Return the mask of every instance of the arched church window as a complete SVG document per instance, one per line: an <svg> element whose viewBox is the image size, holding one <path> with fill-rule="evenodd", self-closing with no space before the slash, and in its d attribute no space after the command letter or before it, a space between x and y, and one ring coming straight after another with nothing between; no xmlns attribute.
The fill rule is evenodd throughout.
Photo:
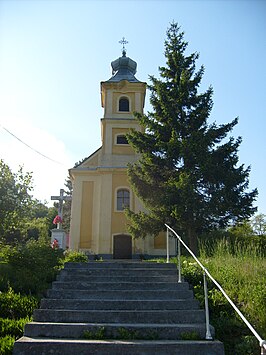
<svg viewBox="0 0 266 355"><path fill-rule="evenodd" d="M128 98L124 97L123 97L119 99L119 111L128 112L129 112L129 102Z"/></svg>
<svg viewBox="0 0 266 355"><path fill-rule="evenodd" d="M130 206L130 193L128 189L120 189L118 190L117 191L117 200L116 198L117 204L117 211L122 211L126 208Z"/></svg>
<svg viewBox="0 0 266 355"><path fill-rule="evenodd" d="M117 135L116 140L116 144L128 144L128 141L126 136L122 134L121 135Z"/></svg>

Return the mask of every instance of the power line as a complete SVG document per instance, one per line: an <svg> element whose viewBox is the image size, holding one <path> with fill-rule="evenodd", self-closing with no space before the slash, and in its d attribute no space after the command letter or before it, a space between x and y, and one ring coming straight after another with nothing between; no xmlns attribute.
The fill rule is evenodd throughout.
<svg viewBox="0 0 266 355"><path fill-rule="evenodd" d="M63 164L62 163L55 160L45 155L29 145L29 144L26 143L18 137L13 133L6 128L2 125L0 123L0 127L4 129L5 131L27 147L32 150L36 153L49 160L57 164L64 166L66 166L67 165Z"/></svg>

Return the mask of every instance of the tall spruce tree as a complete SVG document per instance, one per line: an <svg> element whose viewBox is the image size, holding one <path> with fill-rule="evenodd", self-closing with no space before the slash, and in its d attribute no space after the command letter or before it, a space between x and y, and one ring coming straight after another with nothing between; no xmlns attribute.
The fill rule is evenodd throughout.
<svg viewBox="0 0 266 355"><path fill-rule="evenodd" d="M238 149L242 138L226 138L228 134L238 122L237 118L230 123L221 125L214 123L208 124L207 120L210 114L213 104L212 97L213 91L211 86L205 93L197 93L204 73L203 65L196 71L196 61L199 56L197 52L186 56L187 42L183 41L184 35L177 23L172 23L167 31L167 37L165 43L166 66L159 67L160 79L150 75L151 83L148 87L151 93L150 102L154 110L146 115L135 114L136 118L144 129L142 132L132 130L128 135L128 140L140 157L136 163L129 165L128 176L135 193L143 202L147 212L134 213L128 210L127 215L129 219L129 231L135 237L144 237L148 234L157 235L164 227L166 221L187 239L192 250L197 251L197 237L206 230L225 227L230 223L248 218L256 211L253 203L257 195L257 188L248 193L250 167L246 168L238 163Z"/></svg>

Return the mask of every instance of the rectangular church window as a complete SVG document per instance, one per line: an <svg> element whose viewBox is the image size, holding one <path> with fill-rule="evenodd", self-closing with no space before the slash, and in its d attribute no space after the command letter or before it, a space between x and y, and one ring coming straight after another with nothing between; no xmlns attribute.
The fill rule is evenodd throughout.
<svg viewBox="0 0 266 355"><path fill-rule="evenodd" d="M118 135L116 141L117 144L128 144L128 141L126 136L124 135Z"/></svg>
<svg viewBox="0 0 266 355"><path fill-rule="evenodd" d="M117 211L122 211L126 208L129 207L130 203L130 194L129 190L125 189L119 189L117 192Z"/></svg>

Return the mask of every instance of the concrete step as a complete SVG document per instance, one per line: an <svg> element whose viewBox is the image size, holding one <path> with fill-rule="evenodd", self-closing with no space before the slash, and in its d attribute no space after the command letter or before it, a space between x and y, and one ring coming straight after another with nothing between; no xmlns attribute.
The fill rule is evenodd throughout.
<svg viewBox="0 0 266 355"><path fill-rule="evenodd" d="M84 290L88 289L99 290L141 290L178 290L183 289L181 290L187 289L186 285L180 284L180 285L176 282L133 282L135 283L129 282L98 282L80 281L76 280L74 281L57 281L53 282L52 288L56 290L73 289Z"/></svg>
<svg viewBox="0 0 266 355"><path fill-rule="evenodd" d="M52 309L93 310L160 310L174 310L187 309L191 310L195 309L199 309L199 302L194 299L189 299L181 300L183 299L171 300L166 299L164 300L122 300L106 300L94 299L90 300L86 299L81 299L77 300L73 299L64 299L63 301L60 299L41 299L40 309Z"/></svg>
<svg viewBox="0 0 266 355"><path fill-rule="evenodd" d="M174 323L204 323L205 319L205 311L200 309L191 311L183 310L154 310L150 311L144 310L137 311L135 310L131 311L127 310L118 311L108 310L71 310L39 309L34 311L33 316L34 321L41 322L51 322L84 323L126 323L146 323L147 325L151 323L165 324Z"/></svg>
<svg viewBox="0 0 266 355"><path fill-rule="evenodd" d="M90 269L95 268L99 268L103 269L107 268L132 269L130 268L138 269L136 268L147 269L172 269L176 270L177 266L175 264L171 263L164 263L150 262L128 261L118 261L114 260L112 261L93 262L81 263L71 262L65 263L64 268L67 269L72 268L77 269L81 268L83 269L85 268Z"/></svg>
<svg viewBox="0 0 266 355"><path fill-rule="evenodd" d="M101 355L155 355L196 355L224 355L223 343L216 341L177 341L171 340L151 341L131 340L133 341L110 340L85 340L47 339L22 337L15 343L13 355L38 355L42 354L65 355L75 355L73 354L86 355L94 354Z"/></svg>
<svg viewBox="0 0 266 355"><path fill-rule="evenodd" d="M70 289L63 290L59 290L51 289L47 291L47 297L55 299L83 299L120 300L151 300L174 299L186 299L193 298L193 294L192 290L147 290L143 291L139 290L110 290L103 290L99 291L91 289L92 290L68 290Z"/></svg>
<svg viewBox="0 0 266 355"><path fill-rule="evenodd" d="M204 338L206 333L205 324L205 312L199 308L199 303L193 297L193 293L186 282L178 283L176 265L138 262L114 262L67 263L52 287L47 293L48 298L42 300L40 309L34 311L34 321L25 326L25 336L15 342L13 354L18 355L71 355L95 354L122 355L155 355L175 354L190 355L224 355L223 343L213 341L185 341L179 339L190 338ZM85 335L97 338L97 333L104 330L104 338L110 340L86 340ZM128 337L141 340L122 340ZM215 331L211 326L212 335Z"/></svg>
<svg viewBox="0 0 266 355"><path fill-rule="evenodd" d="M125 323L121 324L107 323L51 323L34 322L26 324L24 335L29 337L56 338L67 338L84 339L87 331L97 335L97 331L102 330L106 339L119 339L125 330L126 334L129 334L136 339L173 340L182 339L182 337L188 334L193 334L196 332L198 338L205 339L206 331L205 324L149 324L147 328L147 324L129 324ZM211 331L214 336L214 330L212 326Z"/></svg>
<svg viewBox="0 0 266 355"><path fill-rule="evenodd" d="M76 274L72 268L70 273L66 270L62 270L57 277L57 281L72 281L75 277L75 280L79 281L98 282L130 282L134 283L143 282L178 282L177 274L175 272L173 275L151 276L138 275L138 277L134 274L130 276L113 275L106 276L104 272L100 274L96 275L92 273L89 274L83 271Z"/></svg>
<svg viewBox="0 0 266 355"><path fill-rule="evenodd" d="M177 269L172 268L170 269L161 268L163 269L155 268L124 268L126 269L120 268L76 268L78 269L73 268L63 269L63 274L65 273L73 275L78 278L80 274L81 275L96 276L119 276L128 277L133 276L137 278L146 276L151 277L155 276L160 277L166 276L167 277L174 276L172 277L177 277Z"/></svg>

